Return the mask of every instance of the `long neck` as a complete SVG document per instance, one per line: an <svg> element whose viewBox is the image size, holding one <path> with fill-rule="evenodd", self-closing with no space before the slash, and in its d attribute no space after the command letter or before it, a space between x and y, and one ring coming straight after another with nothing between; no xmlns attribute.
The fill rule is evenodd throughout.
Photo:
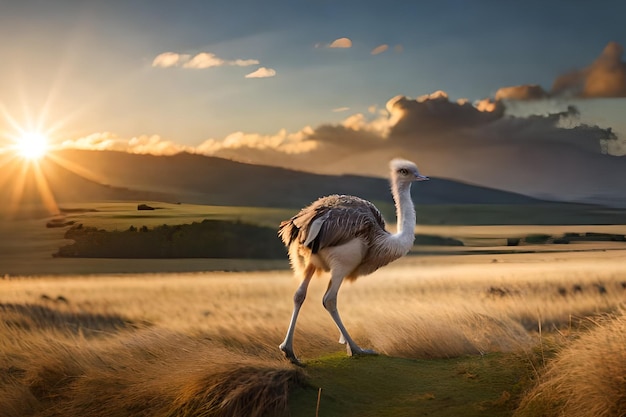
<svg viewBox="0 0 626 417"><path fill-rule="evenodd" d="M397 235L408 234L413 238L416 222L416 215L410 192L411 183L401 183L403 184L392 183L392 193L396 208L397 224Z"/></svg>
<svg viewBox="0 0 626 417"><path fill-rule="evenodd" d="M397 222L397 232L392 236L397 246L399 252L408 252L412 246L414 241L414 231L416 223L416 215L410 192L411 183L398 183L394 181L392 184L392 192L394 201L396 206Z"/></svg>

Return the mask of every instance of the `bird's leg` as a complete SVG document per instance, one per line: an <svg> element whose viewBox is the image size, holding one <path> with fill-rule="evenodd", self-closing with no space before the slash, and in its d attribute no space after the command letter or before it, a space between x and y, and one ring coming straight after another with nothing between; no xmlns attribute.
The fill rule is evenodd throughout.
<svg viewBox="0 0 626 417"><path fill-rule="evenodd" d="M293 298L294 302L294 307L289 326L285 339L279 346L280 350L284 353L286 358L290 360L293 364L302 365L301 363L295 355L293 351L293 339L297 320L300 309L306 297L308 286L312 276L315 271L315 267L310 265L309 265L305 271L305 275L301 284L295 293Z"/></svg>
<svg viewBox="0 0 626 417"><path fill-rule="evenodd" d="M340 342L346 343L347 352L349 356L355 355L372 354L376 355L375 351L360 348L350 336L342 322L337 307L337 295L344 278L344 274L336 274L334 270L331 276L331 280L328 288L323 298L323 305L330 314L340 331Z"/></svg>

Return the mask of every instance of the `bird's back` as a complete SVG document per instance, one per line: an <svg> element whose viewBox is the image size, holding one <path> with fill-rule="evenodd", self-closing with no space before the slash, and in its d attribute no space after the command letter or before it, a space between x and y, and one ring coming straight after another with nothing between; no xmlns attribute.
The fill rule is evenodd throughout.
<svg viewBox="0 0 626 417"><path fill-rule="evenodd" d="M314 254L322 248L340 245L358 237L369 239L374 234L386 234L385 223L380 212L373 204L366 200L357 197L344 195L332 195L319 199L310 205L304 208L292 218L281 223L279 229L279 235L286 246L290 246L294 241L308 246Z"/></svg>

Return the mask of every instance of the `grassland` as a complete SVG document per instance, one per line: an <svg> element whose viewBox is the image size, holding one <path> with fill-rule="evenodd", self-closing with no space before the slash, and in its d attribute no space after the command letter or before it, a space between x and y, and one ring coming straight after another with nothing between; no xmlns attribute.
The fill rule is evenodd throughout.
<svg viewBox="0 0 626 417"><path fill-rule="evenodd" d="M304 369L294 368L281 358L276 345L282 340L291 310L291 298L297 283L288 271L67 276L11 277L0 282L0 415L5 416L166 416L315 415L320 387L319 416L471 416L550 415L589 416L619 415L626 392L623 385L624 342L622 308L626 291L626 273L623 268L624 250L529 254L411 256L341 289L339 302L344 321L358 342L381 353L378 357L348 358L336 339L336 330L320 302L327 281L319 278L312 283L296 334L295 349L308 366ZM591 397L607 406L589 413L584 405L567 408L572 391L591 390L587 381L592 381L596 391L609 394ZM583 350L583 365L575 365Z"/></svg>
<svg viewBox="0 0 626 417"><path fill-rule="evenodd" d="M255 259L64 259L51 257L65 243L64 228L45 228L46 219L0 222L0 302L0 417L33 416L263 416L267 415L320 416L595 416L626 416L624 302L626 295L625 242L582 241L564 245L529 244L506 246L507 239L539 235L555 236L571 233L626 234L626 226L598 220L597 224L477 225L421 224L415 232L458 239L464 247L415 247L409 257L341 289L339 303L344 321L359 344L382 353L377 357L347 358L331 319L320 303L327 279L314 279L297 327L295 349L308 367L296 369L282 358L276 346L282 339L291 313L293 292L298 284L289 271L286 259L262 261ZM146 202L158 209L138 212L136 203L108 202L64 206L62 221L111 230L189 223L206 219L233 220L274 227L279 221L292 215L295 210L200 206ZM573 207L571 220L584 220Z"/></svg>

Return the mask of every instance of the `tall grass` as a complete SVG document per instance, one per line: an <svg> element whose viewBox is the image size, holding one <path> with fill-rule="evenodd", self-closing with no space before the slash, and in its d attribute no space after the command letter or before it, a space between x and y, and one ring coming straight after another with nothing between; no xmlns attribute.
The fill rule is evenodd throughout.
<svg viewBox="0 0 626 417"><path fill-rule="evenodd" d="M568 343L550 364L538 383L526 396L516 414L517 417L567 416L572 417L605 417L626 415L626 317L621 314L617 316L607 316L590 322L590 329Z"/></svg>
<svg viewBox="0 0 626 417"><path fill-rule="evenodd" d="M302 383L302 370L291 367L274 357L249 357L225 348L218 343L160 329L142 329L130 332L123 330L113 337L87 338L79 335L73 338L50 332L37 338L22 342L20 352L12 351L12 366L5 362L11 358L3 358L3 369L9 376L2 381L1 416L71 416L75 415L106 416L144 415L149 416L259 416L285 412L290 386Z"/></svg>
<svg viewBox="0 0 626 417"><path fill-rule="evenodd" d="M0 298L0 411L1 417L81 415L100 416L190 416L279 415L287 413L287 397L293 386L305 383L305 374L284 361L277 348L284 335L292 307L292 295L298 283L289 272L275 272L19 278L1 281ZM410 358L443 358L499 352L530 352L539 342L538 327L541 322L542 337L585 331L588 321L618 310L626 292L626 276L619 257L598 263L588 259L549 260L518 255L493 261L486 257L438 258L427 262L420 258L409 258L343 288L339 295L339 309L346 325L360 345L388 355ZM313 280L296 331L295 350L304 361L344 349L336 342L339 334L320 302L328 280ZM606 379L596 368L589 352L586 368Z"/></svg>

